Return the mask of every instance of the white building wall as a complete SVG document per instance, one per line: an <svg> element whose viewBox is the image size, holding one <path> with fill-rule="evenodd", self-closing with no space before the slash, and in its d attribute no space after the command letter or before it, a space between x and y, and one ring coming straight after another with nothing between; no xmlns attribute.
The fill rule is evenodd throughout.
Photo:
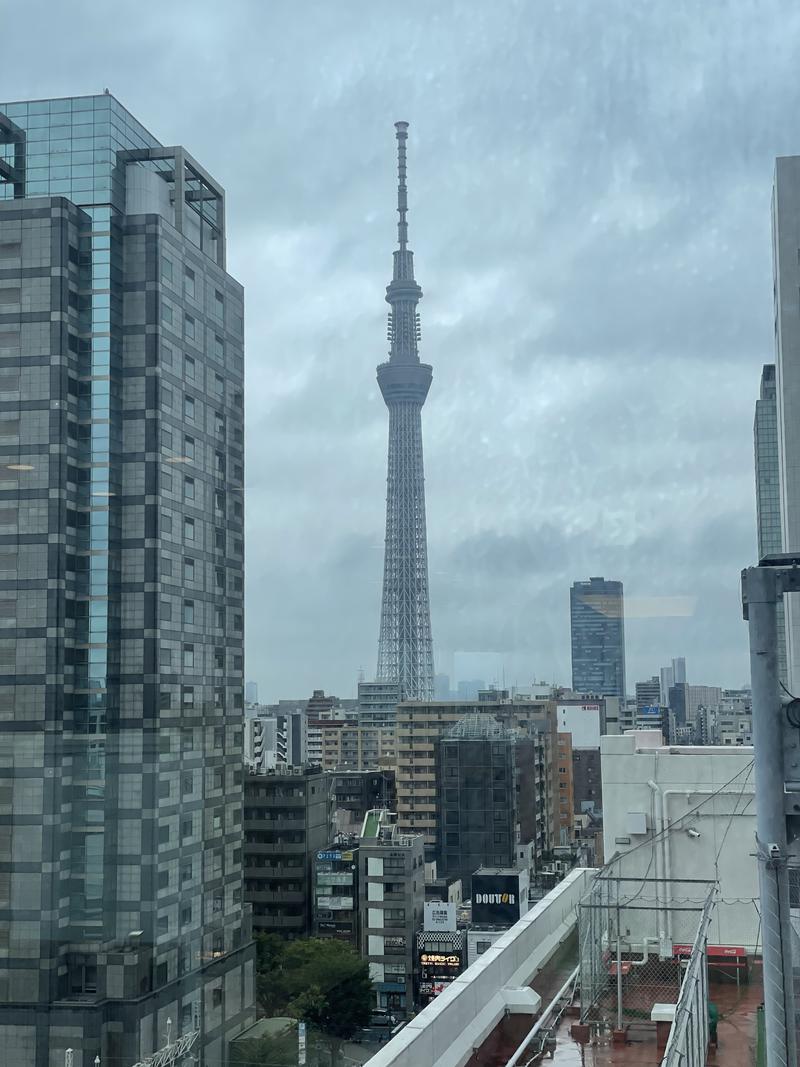
<svg viewBox="0 0 800 1067"><path fill-rule="evenodd" d="M582 705L557 705L558 728L559 732L572 734L572 748L599 748L601 733L600 720L601 708L599 703L589 703Z"/></svg>
<svg viewBox="0 0 800 1067"><path fill-rule="evenodd" d="M677 905L688 896L698 900L704 891L701 885L694 892L687 881L693 879L719 882L720 903L716 908L709 941L713 944L742 946L753 952L758 944L758 878L755 857L755 824L753 747L664 746L659 731L635 731L619 737L602 737L601 746L605 857L607 862L617 853L630 853L624 861L624 876L685 880L674 884L664 883L663 898Z"/></svg>

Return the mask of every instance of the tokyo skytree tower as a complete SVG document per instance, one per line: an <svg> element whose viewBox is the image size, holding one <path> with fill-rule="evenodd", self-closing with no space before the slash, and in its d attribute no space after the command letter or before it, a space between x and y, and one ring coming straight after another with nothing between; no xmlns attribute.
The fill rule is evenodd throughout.
<svg viewBox="0 0 800 1067"><path fill-rule="evenodd" d="M421 413L432 379L432 366L420 362L418 348L420 329L417 305L423 294L414 277L413 253L408 247L406 167L407 122L395 122L398 156L398 248L394 253L393 277L385 296L391 308L388 319L389 360L377 366L377 379L389 413L389 432L384 571L378 657L377 680L399 682L402 700L431 700L433 696L433 658L429 597Z"/></svg>

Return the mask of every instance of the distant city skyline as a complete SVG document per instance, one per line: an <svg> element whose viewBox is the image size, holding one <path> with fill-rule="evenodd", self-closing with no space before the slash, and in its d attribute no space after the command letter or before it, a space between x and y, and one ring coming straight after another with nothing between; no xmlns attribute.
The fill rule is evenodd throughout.
<svg viewBox="0 0 800 1067"><path fill-rule="evenodd" d="M436 669L447 672L455 652L486 652L502 657L508 679L570 678L569 619L563 593L577 574L613 573L624 582L627 598L693 597L691 610L627 622L626 651L630 678L648 677L680 650L692 651L692 677L737 687L750 673L738 591L739 570L757 556L750 425L761 365L774 358L768 201L775 156L797 153L800 92L790 42L800 15L772 2L730 11L720 36L718 12L679 0L632 22L619 0L568 19L555 4L505 5L480 12L466 34L462 7L446 0L411 26L399 8L372 19L310 0L303 19L277 4L210 10L186 32L164 34L163 13L120 4L112 22L94 19L89 8L53 6L44 25L34 4L15 11L17 34L37 42L35 64L17 50L4 57L4 82L31 99L109 88L168 143L183 143L197 159L215 160L228 197L229 267L248 290L247 479L247 669L265 699L318 687L354 695L358 667L374 675L384 533L386 414L374 376L386 263L394 164L386 145L387 122L406 117L414 133L413 232L424 234L425 352L435 353L437 383L425 407L428 542ZM174 73L201 63L214 69L214 103ZM739 87L736 124L720 120L732 67ZM98 41L77 66L62 42L73 34ZM385 56L402 39L413 61L398 66ZM579 53L584 78L604 91L588 93L574 74ZM702 77L702 95L683 92ZM353 77L318 77L347 68Z"/></svg>

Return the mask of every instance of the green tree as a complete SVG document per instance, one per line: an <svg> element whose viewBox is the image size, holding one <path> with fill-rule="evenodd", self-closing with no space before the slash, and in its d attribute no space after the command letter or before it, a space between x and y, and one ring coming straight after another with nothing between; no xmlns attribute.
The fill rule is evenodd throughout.
<svg viewBox="0 0 800 1067"><path fill-rule="evenodd" d="M342 1042L352 1037L360 1028L368 1025L375 1002L368 966L350 945L330 939L304 939L285 943L267 935L259 938L257 963L259 998L263 1009L272 1013L283 1012L307 1023L325 1039L330 1050L332 1064L337 1060Z"/></svg>
<svg viewBox="0 0 800 1067"><path fill-rule="evenodd" d="M289 1000L282 982L284 956L287 945L277 934L259 933L256 937L256 970L257 978L256 989L259 1006L266 1016L278 1015L284 1012Z"/></svg>

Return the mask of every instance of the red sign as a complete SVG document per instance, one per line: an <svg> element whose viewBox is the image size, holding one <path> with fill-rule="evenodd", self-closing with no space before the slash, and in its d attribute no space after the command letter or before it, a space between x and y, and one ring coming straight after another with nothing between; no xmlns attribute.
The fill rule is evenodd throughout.
<svg viewBox="0 0 800 1067"><path fill-rule="evenodd" d="M706 951L708 956L718 958L722 957L731 958L736 958L745 957L747 953L744 947L732 946L720 946L708 945ZM677 944L673 946L673 955L677 957L680 956L691 956L693 945Z"/></svg>

